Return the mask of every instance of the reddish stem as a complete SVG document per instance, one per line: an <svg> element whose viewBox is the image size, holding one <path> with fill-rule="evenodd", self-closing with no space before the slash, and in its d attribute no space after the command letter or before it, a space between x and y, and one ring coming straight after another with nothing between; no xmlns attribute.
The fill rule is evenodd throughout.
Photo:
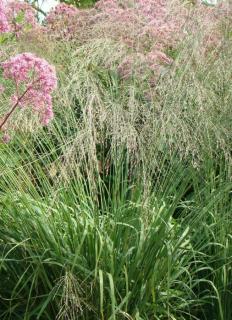
<svg viewBox="0 0 232 320"><path fill-rule="evenodd" d="M0 125L0 132L1 130L9 118L17 107L20 102L25 95L31 87L32 86L28 86L28 87L22 95L18 98L16 102L13 106L11 110L5 115L5 117Z"/></svg>

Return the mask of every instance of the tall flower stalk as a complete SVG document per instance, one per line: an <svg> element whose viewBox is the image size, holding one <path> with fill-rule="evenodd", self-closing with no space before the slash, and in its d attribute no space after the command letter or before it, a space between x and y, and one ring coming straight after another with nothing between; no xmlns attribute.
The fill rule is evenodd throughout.
<svg viewBox="0 0 232 320"><path fill-rule="evenodd" d="M46 60L37 57L31 53L23 53L11 58L2 64L4 78L13 81L15 85L15 93L10 97L13 105L10 111L4 116L2 121L0 124L0 130L2 130L7 121L18 107L22 108L31 107L33 111L39 114L41 125L47 125L53 118L52 97L51 95L57 85L57 80L55 68L49 64Z"/></svg>

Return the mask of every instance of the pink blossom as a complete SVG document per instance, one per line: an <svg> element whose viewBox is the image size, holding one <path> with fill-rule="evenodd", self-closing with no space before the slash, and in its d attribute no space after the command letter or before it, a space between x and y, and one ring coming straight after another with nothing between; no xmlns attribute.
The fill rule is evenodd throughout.
<svg viewBox="0 0 232 320"><path fill-rule="evenodd" d="M2 33L9 32L10 30L10 26L7 19L6 7L3 1L4 0L0 0L0 33Z"/></svg>
<svg viewBox="0 0 232 320"><path fill-rule="evenodd" d="M42 124L47 125L53 117L52 104L52 99L51 95L57 84L57 80L55 68L49 64L46 60L37 57L31 53L23 53L17 55L2 63L3 71L3 78L12 80L15 84L16 88L16 93L11 97L13 105L18 104L16 105L22 108L30 106L35 112L39 113Z"/></svg>
<svg viewBox="0 0 232 320"><path fill-rule="evenodd" d="M174 41L177 37L181 38L183 26L187 16L185 15L186 11L182 6L178 6L178 15L171 14L173 9L170 5L170 2L166 0L134 0L133 3L129 1L122 2L115 0L101 0L96 3L95 7L98 11L97 17L100 21L101 16L108 19L111 25L116 23L115 28L124 28L124 32L129 36L132 36L128 31L128 25L131 25L130 29L134 31L134 37L141 43L143 40L144 36L148 35L151 39L151 41L158 43L163 43L166 45L170 45L170 41ZM121 26L118 26L120 22Z"/></svg>
<svg viewBox="0 0 232 320"><path fill-rule="evenodd" d="M51 10L46 19L46 23L49 30L51 30L56 33L60 31L61 34L67 38L69 37L72 32L72 30L75 30L76 20L75 18L79 12L79 11L76 7L62 3L63 4L59 4L52 10Z"/></svg>
<svg viewBox="0 0 232 320"><path fill-rule="evenodd" d="M54 9L50 11L45 21L48 32L54 37L59 38L64 38L68 40L75 38L77 32L80 32L80 29L84 30L85 26L91 25L91 17L93 16L92 9L86 10L80 10L73 6L62 3L57 5Z"/></svg>
<svg viewBox="0 0 232 320"><path fill-rule="evenodd" d="M232 14L229 5L219 5L218 8L210 8L204 5L198 0L193 4L180 0L175 0L171 1L165 0L98 0L93 9L82 10L65 4L58 5L47 17L46 22L48 32L53 36L60 38L71 39L76 39L81 43L91 41L92 39L105 38L117 42L128 50L128 56L120 64L118 70L123 78L127 78L131 73L131 67L140 73L142 68L149 67L152 72L158 75L158 73L172 63L172 59L167 52L174 52L183 41L187 37L201 34L204 29L202 45L199 49L204 54L208 52L204 48L214 47L220 44L220 38L219 23L222 16L229 18Z"/></svg>
<svg viewBox="0 0 232 320"><path fill-rule="evenodd" d="M58 20L56 19L67 19L69 16L69 18L74 17L79 13L79 11L76 7L62 3L63 4L59 4L52 10L51 11L47 17L46 21L49 23L53 23L54 22Z"/></svg>
<svg viewBox="0 0 232 320"><path fill-rule="evenodd" d="M34 27L32 28L38 27L38 25L36 17L36 10L29 4L25 2L21 2L16 0L9 0L5 8L5 12L7 17L9 28L8 32L9 31L15 33L17 37L18 36L28 27ZM23 18L18 21L19 20L16 19L20 17L21 14Z"/></svg>

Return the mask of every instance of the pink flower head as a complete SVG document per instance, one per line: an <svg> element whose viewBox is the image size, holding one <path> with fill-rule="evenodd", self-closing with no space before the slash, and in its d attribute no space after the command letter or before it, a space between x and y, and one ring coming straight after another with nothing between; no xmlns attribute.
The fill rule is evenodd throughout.
<svg viewBox="0 0 232 320"><path fill-rule="evenodd" d="M57 80L55 68L49 64L46 60L37 57L31 53L23 53L15 56L2 64L4 78L12 80L15 84L16 88L16 93L11 97L13 104L17 103L21 107L31 106L33 110L39 113L42 124L47 125L53 117L52 104L52 99L51 95L53 91L57 86Z"/></svg>
<svg viewBox="0 0 232 320"><path fill-rule="evenodd" d="M9 32L10 30L10 26L7 19L6 7L3 1L4 0L0 0L0 33L2 33Z"/></svg>
<svg viewBox="0 0 232 320"><path fill-rule="evenodd" d="M8 19L10 26L11 32L13 32L18 36L25 28L29 26L34 28L38 26L37 20L36 17L36 10L29 4L25 2L15 1L17 0L13 0L8 2L7 7L7 13Z"/></svg>
<svg viewBox="0 0 232 320"><path fill-rule="evenodd" d="M79 10L75 7L71 5L69 5L62 3L63 4L58 4L49 14L46 19L47 24L53 25L51 24L57 24L58 21L63 21L63 23L69 22L69 20L75 17L76 17L80 10Z"/></svg>
<svg viewBox="0 0 232 320"><path fill-rule="evenodd" d="M58 35L67 38L71 38L74 33L75 35L77 28L77 27L79 20L78 15L84 13L83 9L82 11L71 5L68 5L64 3L61 4L59 4L52 10L51 10L46 19L46 25L48 29L48 30L52 31L52 34L56 36Z"/></svg>

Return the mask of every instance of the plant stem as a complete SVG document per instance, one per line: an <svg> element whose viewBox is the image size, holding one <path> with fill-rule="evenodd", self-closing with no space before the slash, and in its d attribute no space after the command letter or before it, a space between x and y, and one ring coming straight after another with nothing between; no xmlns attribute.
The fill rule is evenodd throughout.
<svg viewBox="0 0 232 320"><path fill-rule="evenodd" d="M42 10L39 6L34 3L36 2L32 2L32 4L30 1L26 0L26 2L30 4L35 10L42 14L46 17L46 15L47 15L45 11Z"/></svg>
<svg viewBox="0 0 232 320"><path fill-rule="evenodd" d="M19 103L31 87L30 85L24 92L17 100L15 104L14 104L12 108L5 116L1 124L0 125L0 131L1 131L3 127L9 118L17 107Z"/></svg>

